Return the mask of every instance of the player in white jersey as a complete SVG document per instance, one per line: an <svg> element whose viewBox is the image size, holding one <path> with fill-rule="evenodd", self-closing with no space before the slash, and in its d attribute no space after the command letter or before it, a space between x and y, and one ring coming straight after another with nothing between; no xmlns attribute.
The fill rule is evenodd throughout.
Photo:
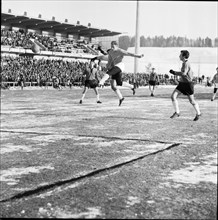
<svg viewBox="0 0 218 220"><path fill-rule="evenodd" d="M180 76L179 84L173 92L171 96L172 102L175 109L175 110L174 114L169 118L173 118L181 116L180 115L179 107L178 105L177 96L179 96L181 94L187 95L191 104L192 104L196 112L196 117L195 115L194 121L197 121L201 115L201 114L198 103L195 101L194 96L194 84L192 80L193 78L193 73L189 61L188 63L189 53L187 50L182 50L179 57L182 62L182 64L181 71L175 71L171 70L169 71L171 74Z"/></svg>
<svg viewBox="0 0 218 220"><path fill-rule="evenodd" d="M133 91L133 95L135 94L135 90L134 86L126 82L122 82L122 73L124 70L124 64L122 60L123 60L124 56L130 56L140 58L144 56L143 54L141 55L134 54L122 49L118 47L118 45L116 41L112 41L111 44L111 49L109 50L107 55L103 55L95 57L94 59L105 60L107 60L107 71L104 77L100 80L99 85L99 86L103 86L105 81L111 76L111 86L112 90L116 93L119 99L119 106L121 105L124 99L118 87L116 86L124 86L129 88Z"/></svg>
<svg viewBox="0 0 218 220"><path fill-rule="evenodd" d="M212 82L214 85L214 89L211 100L212 101L216 100L215 99L218 87L218 66L216 69L217 73L213 76Z"/></svg>

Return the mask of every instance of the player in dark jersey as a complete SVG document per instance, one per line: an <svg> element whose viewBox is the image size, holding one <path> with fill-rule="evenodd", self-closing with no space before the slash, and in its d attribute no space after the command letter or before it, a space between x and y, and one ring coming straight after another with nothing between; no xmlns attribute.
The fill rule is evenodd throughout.
<svg viewBox="0 0 218 220"><path fill-rule="evenodd" d="M211 100L212 101L216 100L215 99L218 88L218 66L216 69L217 73L213 76L212 83L214 84L214 88Z"/></svg>
<svg viewBox="0 0 218 220"><path fill-rule="evenodd" d="M99 104L103 103L100 100L100 98L98 90L98 80L97 78L98 66L94 61L90 61L90 64L86 63L86 66L83 74L85 75L85 84L84 89L82 93L82 97L79 103L82 104L85 97L86 93L89 87L90 88L94 89L94 90L97 97L97 103Z"/></svg>
<svg viewBox="0 0 218 220"><path fill-rule="evenodd" d="M182 64L181 71L177 71L171 70L169 72L174 75L180 76L179 84L178 85L173 92L171 96L172 101L175 111L174 113L170 118L180 117L180 112L178 104L177 97L182 94L187 95L191 104L192 104L196 112L196 117L195 115L194 121L197 121L201 115L201 114L198 103L195 101L194 96L194 84L192 80L193 78L193 72L191 68L190 64L188 61L189 56L189 52L186 50L182 50L179 57L182 62Z"/></svg>
<svg viewBox="0 0 218 220"><path fill-rule="evenodd" d="M159 80L158 77L157 73L155 72L155 68L152 68L152 70L149 76L149 89L151 93L151 96L154 96L154 91L157 84Z"/></svg>
<svg viewBox="0 0 218 220"><path fill-rule="evenodd" d="M18 84L21 88L23 90L25 82L25 80L23 74L20 74L18 80Z"/></svg>
<svg viewBox="0 0 218 220"><path fill-rule="evenodd" d="M119 99L119 106L121 105L124 99L118 87L116 86L124 86L129 88L133 91L133 95L135 94L135 90L134 86L126 82L123 82L122 77L122 73L124 70L124 64L122 60L123 60L124 56L130 56L140 58L144 56L143 54L141 55L134 54L122 49L118 47L118 45L116 41L112 41L111 44L111 49L107 51L108 55L102 55L98 56L93 59L105 60L109 61L107 63L107 71L104 77L100 80L99 85L99 86L103 86L105 81L110 77L111 77L111 87L114 92L115 92Z"/></svg>

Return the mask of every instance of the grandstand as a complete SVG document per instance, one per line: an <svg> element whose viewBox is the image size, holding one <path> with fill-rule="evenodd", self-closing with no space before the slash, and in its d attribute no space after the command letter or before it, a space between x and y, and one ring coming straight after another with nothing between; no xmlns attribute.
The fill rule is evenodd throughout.
<svg viewBox="0 0 218 220"><path fill-rule="evenodd" d="M38 18L31 17L27 16L27 12L24 12L24 15L19 15L13 14L9 8L8 13L1 12L1 49L2 53L27 54L32 54L30 47L26 41L31 37L37 37L42 44L48 48L48 51L42 51L41 55L46 56L56 56L73 58L88 59L94 55L98 54L96 48L99 42L95 39L101 38L120 35L122 33L100 28L92 27L90 23L86 26L87 25L82 25L78 20L76 24L70 24L66 18L64 22L56 21L54 16L51 20L42 19L42 16L39 14Z"/></svg>
<svg viewBox="0 0 218 220"><path fill-rule="evenodd" d="M85 62L89 60L100 53L97 46L101 45L104 49L108 47L107 43L118 38L121 33L108 30L91 27L90 22L87 26L81 25L79 21L75 24L69 24L67 20L63 23L55 20L54 16L51 21L42 19L40 14L37 18L28 17L26 12L22 15L13 15L9 9L8 13L1 13L1 79L1 88L6 88L18 86L21 76L24 77L25 82L25 86L54 86L54 80L56 77L62 86L81 86L83 82L82 72L84 71ZM127 81L133 84L137 87L147 85L148 77L149 74L144 72L133 75L133 73L124 73L123 77ZM38 38L36 39L48 49L36 54L33 53L29 41L32 38ZM170 84L175 83L173 79L172 80L160 75L160 84ZM99 76L103 76L105 69L105 62L102 60L102 69L99 73ZM106 47L103 43L103 38L105 39Z"/></svg>
<svg viewBox="0 0 218 220"><path fill-rule="evenodd" d="M2 12L1 16L1 88L8 88L11 86L18 86L21 75L24 76L26 86L31 86L54 85L54 78L58 78L62 85L81 85L82 81L82 74L85 62L99 54L98 46L100 45L104 47L103 42L103 37L111 37L118 36L122 33L109 30L92 27L90 23L86 26L77 21L76 24L70 24L66 18L64 22L56 21L54 16L51 20L44 20L40 14L37 18L27 16L27 11L22 15L13 14L9 8L8 13ZM29 41L32 38L36 38L39 42L45 46L47 50L34 54L31 49L31 45Z"/></svg>

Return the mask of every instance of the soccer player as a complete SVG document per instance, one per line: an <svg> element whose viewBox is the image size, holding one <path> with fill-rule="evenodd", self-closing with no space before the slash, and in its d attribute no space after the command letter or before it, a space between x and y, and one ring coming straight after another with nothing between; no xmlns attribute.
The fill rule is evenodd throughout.
<svg viewBox="0 0 218 220"><path fill-rule="evenodd" d="M23 90L25 82L25 80L23 74L20 74L18 80L18 84L21 88L21 90Z"/></svg>
<svg viewBox="0 0 218 220"><path fill-rule="evenodd" d="M174 75L180 76L179 84L178 85L173 92L171 96L172 101L175 111L174 113L170 118L180 117L180 112L178 104L177 97L181 94L187 95L191 104L192 104L196 112L196 117L195 115L194 121L197 121L201 115L201 114L198 103L195 101L194 96L194 83L192 82L193 76L193 72L191 68L190 64L188 61L189 56L189 52L186 50L182 50L179 57L182 62L182 64L181 71L177 71L171 70L169 72Z"/></svg>
<svg viewBox="0 0 218 220"><path fill-rule="evenodd" d="M151 96L154 96L154 93L155 87L158 81L159 81L158 76L155 71L155 68L152 68L151 72L149 76L149 89L151 93Z"/></svg>
<svg viewBox="0 0 218 220"><path fill-rule="evenodd" d="M122 60L123 60L124 56L130 56L140 58L144 56L143 54L141 55L134 54L122 49L118 47L118 43L116 41L112 41L111 43L111 47L112 48L107 51L108 55L101 55L94 58L92 60L98 59L101 60L107 60L107 71L106 73L100 81L98 86L103 86L105 81L111 76L111 82L110 80L112 90L115 92L119 99L119 106L121 106L121 105L124 100L124 98L121 93L118 87L116 86L124 86L129 88L133 91L133 95L135 94L135 90L134 86L126 82L122 82L122 73L124 70L124 64Z"/></svg>
<svg viewBox="0 0 218 220"><path fill-rule="evenodd" d="M214 89L211 100L212 101L216 100L215 99L218 87L218 66L216 69L217 73L213 76L212 82L214 85Z"/></svg>
<svg viewBox="0 0 218 220"><path fill-rule="evenodd" d="M99 98L98 85L97 73L98 71L97 64L94 63L94 61L90 61L90 64L86 63L86 65L85 69L84 74L86 78L85 80L85 84L84 89L82 93L82 97L79 103L82 104L83 101L85 97L86 93L89 87L90 88L94 89L95 92L97 97L97 103L100 104L102 103Z"/></svg>

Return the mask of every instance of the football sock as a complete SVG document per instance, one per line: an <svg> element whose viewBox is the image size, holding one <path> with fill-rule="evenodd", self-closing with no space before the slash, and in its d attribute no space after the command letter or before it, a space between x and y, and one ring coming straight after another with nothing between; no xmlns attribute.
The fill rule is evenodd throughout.
<svg viewBox="0 0 218 220"><path fill-rule="evenodd" d="M119 99L122 99L123 97L119 89L116 89L115 93L116 93Z"/></svg>
<svg viewBox="0 0 218 220"><path fill-rule="evenodd" d="M193 104L193 106L198 116L199 115L201 114L198 103L194 103L196 104Z"/></svg>
<svg viewBox="0 0 218 220"><path fill-rule="evenodd" d="M176 114L177 113L181 112L179 110L178 101L176 100L174 101L172 101Z"/></svg>
<svg viewBox="0 0 218 220"><path fill-rule="evenodd" d="M215 99L216 95L216 93L214 93L212 97L213 101Z"/></svg>
<svg viewBox="0 0 218 220"><path fill-rule="evenodd" d="M83 94L81 100L84 100L85 96L85 94Z"/></svg>
<svg viewBox="0 0 218 220"><path fill-rule="evenodd" d="M104 85L105 81L109 78L109 75L107 74L105 74L102 79L101 79L99 83L100 85Z"/></svg>
<svg viewBox="0 0 218 220"><path fill-rule="evenodd" d="M127 87L131 89L135 88L134 87L134 86L126 82L124 82L123 81L122 86Z"/></svg>
<svg viewBox="0 0 218 220"><path fill-rule="evenodd" d="M97 99L98 102L99 100L99 95L100 94L96 95Z"/></svg>

